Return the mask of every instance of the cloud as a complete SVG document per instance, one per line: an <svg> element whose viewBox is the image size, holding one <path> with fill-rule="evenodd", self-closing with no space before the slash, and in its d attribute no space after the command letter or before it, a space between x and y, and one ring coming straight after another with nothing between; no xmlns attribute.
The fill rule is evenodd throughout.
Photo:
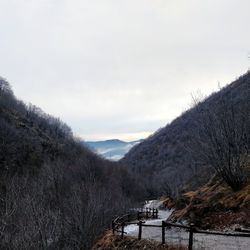
<svg viewBox="0 0 250 250"><path fill-rule="evenodd" d="M190 94L198 89L207 94L217 89L218 80L222 86L228 83L247 70L249 66L247 55L250 50L250 35L245 28L249 21L249 1L223 0L186 1L174 0L59 0L1 0L0 5L1 13L0 22L1 40L0 38L1 75L10 81L18 97L42 107L45 111L60 117L70 125L76 134L88 137L92 135L107 135L111 137L144 131L152 132L170 121L184 110L190 101Z"/></svg>

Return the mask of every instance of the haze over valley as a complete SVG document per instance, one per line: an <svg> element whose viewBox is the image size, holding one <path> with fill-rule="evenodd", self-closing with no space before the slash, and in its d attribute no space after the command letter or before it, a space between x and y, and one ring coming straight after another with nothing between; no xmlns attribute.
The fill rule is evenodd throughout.
<svg viewBox="0 0 250 250"><path fill-rule="evenodd" d="M124 157L129 151L130 149L142 141L142 140L127 142L116 139L111 139L113 140L99 141L92 141L83 142L85 145L95 152L101 155L105 158L111 160L117 161Z"/></svg>

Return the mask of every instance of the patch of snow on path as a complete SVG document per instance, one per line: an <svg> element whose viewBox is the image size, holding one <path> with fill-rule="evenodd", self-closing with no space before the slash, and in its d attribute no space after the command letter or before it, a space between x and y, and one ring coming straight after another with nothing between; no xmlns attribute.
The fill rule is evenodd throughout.
<svg viewBox="0 0 250 250"><path fill-rule="evenodd" d="M152 225L161 225L161 224L163 220L167 220L171 214L172 214L173 210L164 209L160 209L161 205L162 207L163 202L158 200L150 200L149 202L148 200L144 206L144 208L157 208L158 210L158 219L150 219L145 221L145 224ZM133 236L137 237L138 235L138 225L127 225L124 230L129 236ZM161 232L161 229L149 228L147 227L146 229L144 226L142 237L145 238L149 238L145 236L148 235L150 235L152 230L153 229L153 231L157 231ZM157 236L158 238L158 233Z"/></svg>
<svg viewBox="0 0 250 250"><path fill-rule="evenodd" d="M196 250L250 250L250 238L244 237L236 237L222 236L199 234L194 234L194 242L193 249ZM172 244L182 245L188 247L189 232L182 229L172 228L166 231L166 242ZM161 225L162 221L167 219L171 214L174 210L167 210L161 209L162 202L156 200L154 201L149 201L145 204L144 208L159 208L159 219L150 219L145 221L145 224L154 225ZM142 227L142 238L156 241L161 242L162 236L161 228ZM125 227L125 232L130 236L138 237L138 225L129 225Z"/></svg>

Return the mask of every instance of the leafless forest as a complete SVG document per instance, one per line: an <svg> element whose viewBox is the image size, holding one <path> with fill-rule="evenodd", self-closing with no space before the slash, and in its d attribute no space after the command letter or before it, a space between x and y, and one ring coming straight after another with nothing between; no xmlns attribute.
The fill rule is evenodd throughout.
<svg viewBox="0 0 250 250"><path fill-rule="evenodd" d="M27 105L15 98L10 86L5 80L1 78L0 83L0 248L13 250L28 249L89 249L96 237L109 227L111 219L116 215L125 212L128 208L133 206L135 200L139 200L143 195L144 190L137 184L136 178L125 169L117 164L107 161L92 153L81 145L73 136L70 128L60 120L46 114L36 107L31 105Z"/></svg>
<svg viewBox="0 0 250 250"><path fill-rule="evenodd" d="M241 188L244 184L246 180L246 174L243 170L248 160L250 143L250 71L232 83L207 97L205 99L195 98L191 108L182 114L172 122L165 127L159 130L148 139L133 148L121 161L126 164L135 172L145 175L148 192L155 196L159 195L165 188L175 196L186 189L194 189L205 183L214 173L218 173L234 190Z"/></svg>
<svg viewBox="0 0 250 250"><path fill-rule="evenodd" d="M152 136L135 147L118 163L107 161L86 149L78 139L74 137L70 128L59 119L52 117L33 105L27 105L15 97L10 86L6 80L0 78L0 248L13 250L28 249L90 249L97 236L110 226L110 222L116 215L124 213L138 202L148 198L152 199L164 195L177 196L182 190L195 188L203 184L215 173L221 176L226 183L235 191L243 187L248 179L244 168L248 161L250 141L250 73L247 73L231 84L203 100L195 100L194 106L164 128L159 130Z"/></svg>

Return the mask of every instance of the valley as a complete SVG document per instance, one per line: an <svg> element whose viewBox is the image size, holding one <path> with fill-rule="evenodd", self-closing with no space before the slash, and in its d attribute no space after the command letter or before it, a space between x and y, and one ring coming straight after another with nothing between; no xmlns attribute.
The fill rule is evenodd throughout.
<svg viewBox="0 0 250 250"><path fill-rule="evenodd" d="M14 250L25 249L95 249L97 238L110 227L110 223L115 216L125 214L145 200L160 199L146 204L144 208L159 208L159 219L147 220L145 225L156 227L143 229L142 241L137 241L138 229L137 225L126 225L127 241L107 232L101 239L97 249L104 250L107 242L112 242L112 249L116 249L116 244L130 244L131 240L139 249L144 243L148 246L153 244L151 249L163 249L159 242L162 236L158 226L165 223L181 223L187 227L193 223L199 232L194 239L194 249L245 249L249 243L248 239L240 240L236 237L228 239L224 236L202 235L203 230L215 230L222 233L234 231L237 227L247 231L249 227L250 209L250 163L249 159L250 139L250 73L248 72L227 86L201 100L196 100L193 106L174 120L145 140L129 142L114 140L91 142L84 142L75 137L70 127L59 119L47 114L34 105L28 105L16 98L9 83L4 79L0 79L0 173L0 219L1 248ZM166 246L187 245L189 234L181 230L165 228Z"/></svg>
<svg viewBox="0 0 250 250"><path fill-rule="evenodd" d="M135 145L139 144L142 140L127 142L116 139L111 139L113 140L99 141L87 141L82 143L87 146L90 150L92 150L105 158L113 161L117 161L123 158Z"/></svg>

